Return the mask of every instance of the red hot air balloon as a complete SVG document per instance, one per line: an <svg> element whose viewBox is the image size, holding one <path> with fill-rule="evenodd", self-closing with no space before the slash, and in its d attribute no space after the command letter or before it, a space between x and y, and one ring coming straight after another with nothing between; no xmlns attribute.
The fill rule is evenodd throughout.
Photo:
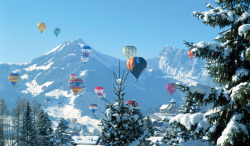
<svg viewBox="0 0 250 146"><path fill-rule="evenodd" d="M103 87L95 87L95 93L99 96L97 97L101 97L103 93L104 89Z"/></svg>
<svg viewBox="0 0 250 146"><path fill-rule="evenodd" d="M133 98L131 101L127 101L124 103L134 107L138 107L139 109L139 104L136 102L135 101Z"/></svg>
<svg viewBox="0 0 250 146"><path fill-rule="evenodd" d="M175 84L176 83L170 83L168 84L167 84L165 88L166 88L166 89L169 93L172 97L172 94L176 91L177 87Z"/></svg>
<svg viewBox="0 0 250 146"><path fill-rule="evenodd" d="M75 74L70 74L70 78L76 78L78 76Z"/></svg>
<svg viewBox="0 0 250 146"><path fill-rule="evenodd" d="M191 50L188 51L188 55L191 59L196 55L192 53L191 54Z"/></svg>

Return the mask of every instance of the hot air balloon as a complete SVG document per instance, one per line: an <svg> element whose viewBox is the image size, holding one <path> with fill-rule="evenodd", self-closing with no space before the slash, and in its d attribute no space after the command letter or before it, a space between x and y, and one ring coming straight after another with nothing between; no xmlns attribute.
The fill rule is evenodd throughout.
<svg viewBox="0 0 250 146"><path fill-rule="evenodd" d="M69 81L69 85L71 90L75 93L75 95L82 89L83 85L83 80L79 78L71 78Z"/></svg>
<svg viewBox="0 0 250 146"><path fill-rule="evenodd" d="M8 75L8 78L10 82L11 82L13 86L17 83L20 77L18 73L10 73L12 74Z"/></svg>
<svg viewBox="0 0 250 146"><path fill-rule="evenodd" d="M47 108L50 103L50 99L47 98L45 101L46 107L47 105Z"/></svg>
<svg viewBox="0 0 250 146"><path fill-rule="evenodd" d="M42 33L46 28L47 27L45 23L39 23L37 26L40 32Z"/></svg>
<svg viewBox="0 0 250 146"><path fill-rule="evenodd" d="M192 53L191 54L191 50L188 51L188 55L191 59L196 55Z"/></svg>
<svg viewBox="0 0 250 146"><path fill-rule="evenodd" d="M59 108L63 105L62 104L60 101L58 104L58 108Z"/></svg>
<svg viewBox="0 0 250 146"><path fill-rule="evenodd" d="M91 47L84 45L82 48L83 56L85 57L89 57L89 55L91 52Z"/></svg>
<svg viewBox="0 0 250 146"><path fill-rule="evenodd" d="M55 28L53 31L56 36L57 37L60 32L60 29L59 28Z"/></svg>
<svg viewBox="0 0 250 146"><path fill-rule="evenodd" d="M139 104L136 102L135 101L133 98L131 101L126 101L125 104L127 104L127 105L139 108Z"/></svg>
<svg viewBox="0 0 250 146"><path fill-rule="evenodd" d="M97 108L97 104L90 104L89 107L91 110L94 115L94 111L95 112Z"/></svg>
<svg viewBox="0 0 250 146"><path fill-rule="evenodd" d="M177 87L175 84L176 83L170 83L168 84L167 84L165 88L166 88L166 89L169 93L172 97L172 94L176 91Z"/></svg>
<svg viewBox="0 0 250 146"><path fill-rule="evenodd" d="M141 57L133 57L127 60L127 67L129 70L137 79L137 81L139 77L146 68L147 67L147 63L145 59Z"/></svg>
<svg viewBox="0 0 250 146"><path fill-rule="evenodd" d="M70 74L70 78L76 78L78 76L75 74Z"/></svg>
<svg viewBox="0 0 250 146"><path fill-rule="evenodd" d="M72 118L71 121L72 125L75 125L77 121L77 119L76 118Z"/></svg>
<svg viewBox="0 0 250 146"><path fill-rule="evenodd" d="M95 93L99 96L97 97L102 97L102 96L104 89L103 87L95 87Z"/></svg>
<svg viewBox="0 0 250 146"><path fill-rule="evenodd" d="M137 51L136 47L132 46L125 46L123 49L123 53L127 58L128 59L134 57L135 57L135 56L137 52Z"/></svg>

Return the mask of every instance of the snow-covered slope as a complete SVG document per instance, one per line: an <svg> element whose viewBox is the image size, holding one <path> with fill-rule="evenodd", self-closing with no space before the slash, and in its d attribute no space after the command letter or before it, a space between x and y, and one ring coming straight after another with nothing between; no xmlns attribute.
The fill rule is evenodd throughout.
<svg viewBox="0 0 250 146"><path fill-rule="evenodd" d="M29 63L23 64L0 64L0 98L4 98L9 108L12 108L17 97L24 97L32 99L36 98L49 113L49 114L57 119L63 116L67 119L68 118L77 117L79 121L84 122L83 117L88 116L94 118L89 108L89 104L95 103L99 106L96 112L96 116L100 118L103 117L104 105L105 102L97 97L94 91L95 86L100 86L104 87L104 91L107 95L106 99L113 102L116 97L113 91L114 91L113 84L114 84L113 71L118 72L118 59L98 52L94 48L91 53L89 61L85 64L81 61L81 46L86 45L86 43L81 39L77 39L65 42L44 55L33 60ZM159 56L152 59L147 59L148 65L148 69L140 76L138 83L132 74L129 75L125 84L125 100L130 100L134 98L139 104L144 113L150 112L153 108L158 108L163 104L168 104L171 98L165 89L165 84L180 81L193 81L202 83L211 84L211 80L208 76L207 71L203 69L205 64L204 61L196 59L191 60L187 54L187 50L181 49L177 49L173 47L164 47ZM75 73L81 78L82 78L86 87L86 93L76 96L70 91L68 84L69 76L71 73ZM9 72L18 72L21 77L18 83L13 88L8 79ZM177 90L173 97L178 103L182 101L183 94ZM124 59L121 63L121 69L127 73L126 62ZM49 98L51 102L47 108L44 102L45 98ZM62 103L61 109L56 108L58 101Z"/></svg>

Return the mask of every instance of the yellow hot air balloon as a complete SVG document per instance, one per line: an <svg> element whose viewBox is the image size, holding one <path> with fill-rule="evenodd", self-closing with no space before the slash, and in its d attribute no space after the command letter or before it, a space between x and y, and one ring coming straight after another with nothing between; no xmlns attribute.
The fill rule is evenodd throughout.
<svg viewBox="0 0 250 146"><path fill-rule="evenodd" d="M39 23L37 26L40 32L42 33L46 28L47 27L45 23Z"/></svg>

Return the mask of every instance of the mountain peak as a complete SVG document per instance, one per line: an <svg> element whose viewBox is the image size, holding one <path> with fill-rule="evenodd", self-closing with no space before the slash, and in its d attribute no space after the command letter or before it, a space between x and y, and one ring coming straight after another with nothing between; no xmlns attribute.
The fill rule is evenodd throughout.
<svg viewBox="0 0 250 146"><path fill-rule="evenodd" d="M166 47L162 47L164 48L162 49L160 54L158 55L161 56L166 56L167 54L176 52L180 50L180 49L177 48L173 46L164 46Z"/></svg>

